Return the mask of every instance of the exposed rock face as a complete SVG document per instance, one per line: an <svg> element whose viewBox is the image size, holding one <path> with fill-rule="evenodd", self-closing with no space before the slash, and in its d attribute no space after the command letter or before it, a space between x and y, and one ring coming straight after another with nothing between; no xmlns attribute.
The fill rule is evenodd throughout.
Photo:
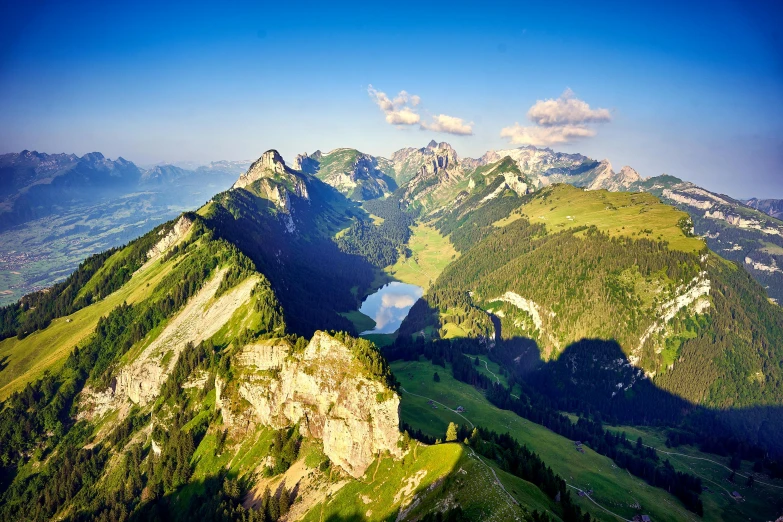
<svg viewBox="0 0 783 522"><path fill-rule="evenodd" d="M663 196L675 202L701 209L703 210L712 208L714 203L712 201L696 199L687 195L678 193L668 189L663 190Z"/></svg>
<svg viewBox="0 0 783 522"><path fill-rule="evenodd" d="M398 150L392 154L391 159L398 184L402 185L421 173L422 166L428 163L434 166L438 164L439 160L433 160L437 156L450 156L450 163L455 164L459 161L456 152L451 145L445 142L437 143L433 140L426 147L420 148L406 148ZM447 166L440 160L440 168L444 168Z"/></svg>
<svg viewBox="0 0 783 522"><path fill-rule="evenodd" d="M783 199L761 199L753 198L744 202L745 204L752 208L756 209L778 219L783 219Z"/></svg>
<svg viewBox="0 0 783 522"><path fill-rule="evenodd" d="M311 155L304 153L297 155L293 163L292 167L296 170L310 174L314 174L318 171L319 165L322 155L321 151L319 149Z"/></svg>
<svg viewBox="0 0 783 522"><path fill-rule="evenodd" d="M411 200L419 200L432 193L444 187L452 186L465 177L465 173L460 164L456 151L448 144L444 142L432 148L432 142L426 149L421 149L413 156L418 158L419 166L415 174L409 182L405 190L405 198Z"/></svg>
<svg viewBox="0 0 783 522"><path fill-rule="evenodd" d="M397 444L399 437L399 397L383 384L371 378L362 364L345 345L323 332L317 332L302 353L293 353L287 341L274 341L246 346L236 357L236 367L242 369L238 390L239 396L249 402L257 422L279 429L299 423L301 434L321 439L327 456L353 477L361 477L379 452L387 451L398 458L402 453ZM236 405L230 405L221 397L224 420L229 426L238 413L231 411ZM223 392L223 383L215 386Z"/></svg>
<svg viewBox="0 0 783 522"><path fill-rule="evenodd" d="M641 176L632 167L628 166L623 166L618 175L622 186L627 187L634 183L642 180Z"/></svg>
<svg viewBox="0 0 783 522"><path fill-rule="evenodd" d="M227 270L223 269L210 279L177 315L172 318L163 330L144 350L135 360L120 370L115 381L109 389L101 392L86 389L82 399L85 406L86 416L99 415L111 409L119 407L127 400L143 406L155 400L177 361L180 354L189 341L196 344L211 337L229 321L236 310L250 298L253 288L259 281L258 275L249 277L227 292L214 300L214 296Z"/></svg>
<svg viewBox="0 0 783 522"><path fill-rule="evenodd" d="M619 173L615 173L612 169L610 162L604 159L596 169L596 176L588 186L588 190L596 190L605 189L611 191L622 191L628 189L632 184L641 180L640 176L635 170L628 166L623 167Z"/></svg>
<svg viewBox="0 0 783 522"><path fill-rule="evenodd" d="M634 349L629 359L631 363L636 365L640 360L639 354L647 341L653 336L663 331L667 323L672 320L681 309L691 307L695 313L704 313L710 308L710 302L708 298L711 288L711 284L706 271L702 271L698 276L688 283L679 287L672 298L660 305L657 311L657 317L641 337L638 348ZM660 353L660 348L656 353Z"/></svg>
<svg viewBox="0 0 783 522"><path fill-rule="evenodd" d="M242 174L232 187L232 189L246 188L259 180L258 193L275 204L278 209L290 214L291 204L289 193L309 202L309 193L307 185L307 176L287 167L283 159L276 150L269 150L262 155L260 159L253 163L246 173ZM292 225L289 219L285 225L290 229L288 221Z"/></svg>
<svg viewBox="0 0 783 522"><path fill-rule="evenodd" d="M151 260L156 258L169 248L175 244L187 234L193 224L192 220L184 215L179 218L170 232L167 234L152 248L147 252L147 259Z"/></svg>
<svg viewBox="0 0 783 522"><path fill-rule="evenodd" d="M745 257L745 264L749 267L755 270L773 273L776 272L783 272L778 266L774 258L773 257L769 265L762 262L756 261L749 257Z"/></svg>

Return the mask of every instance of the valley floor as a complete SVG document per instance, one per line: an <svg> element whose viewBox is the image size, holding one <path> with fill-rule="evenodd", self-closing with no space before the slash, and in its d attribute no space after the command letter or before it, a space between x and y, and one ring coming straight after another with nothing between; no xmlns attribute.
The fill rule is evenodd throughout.
<svg viewBox="0 0 783 522"><path fill-rule="evenodd" d="M392 279L422 287L426 291L442 272L459 254L454 248L448 238L441 235L438 230L428 225L417 223L412 229L412 233L408 245L410 256L406 258L400 258L395 264L383 269Z"/></svg>

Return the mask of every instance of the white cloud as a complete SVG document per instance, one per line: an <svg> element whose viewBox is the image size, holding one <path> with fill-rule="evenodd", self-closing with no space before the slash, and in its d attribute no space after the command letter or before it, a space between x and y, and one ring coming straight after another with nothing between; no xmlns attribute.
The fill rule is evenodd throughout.
<svg viewBox="0 0 783 522"><path fill-rule="evenodd" d="M403 108L386 112L386 121L391 124L396 125L413 125L420 122L420 116L411 109L407 107L403 107Z"/></svg>
<svg viewBox="0 0 783 522"><path fill-rule="evenodd" d="M393 100L388 97L386 93L377 90L372 85L368 85L368 94L385 114L387 122L393 125L414 125L420 122L420 116L416 111L415 107L420 103L420 97L415 95L410 95L405 91L400 91Z"/></svg>
<svg viewBox="0 0 783 522"><path fill-rule="evenodd" d="M529 110L527 116L535 124L544 126L575 125L581 125L589 123L599 123L611 121L611 115L609 110L601 108L593 109L585 102L576 98L570 89L566 89L558 99L538 100Z"/></svg>
<svg viewBox="0 0 783 522"><path fill-rule="evenodd" d="M502 128L500 136L508 139L511 144L541 146L568 143L578 139L583 139L595 136L597 132L588 124L605 123L611 121L611 112L607 109L601 108L591 109L587 103L576 98L572 90L566 89L558 99L538 100L529 110L527 115L534 126L523 126L516 122L513 126Z"/></svg>
<svg viewBox="0 0 783 522"><path fill-rule="evenodd" d="M473 123L467 123L461 118L441 114L433 116L432 122L422 122L421 127L422 129L458 135L473 135L472 128Z"/></svg>
<svg viewBox="0 0 783 522"><path fill-rule="evenodd" d="M461 118L441 114L433 116L431 122L423 122L418 111L421 99L418 95L413 95L404 90L400 91L394 98L390 98L385 92L380 91L369 85L367 91L370 97L378 106L385 115L385 119L389 124L399 126L407 126L419 124L421 129L458 135L472 135L472 123L467 123Z"/></svg>
<svg viewBox="0 0 783 522"><path fill-rule="evenodd" d="M382 306L389 308L411 308L417 299L410 295L404 294L387 293L382 296Z"/></svg>

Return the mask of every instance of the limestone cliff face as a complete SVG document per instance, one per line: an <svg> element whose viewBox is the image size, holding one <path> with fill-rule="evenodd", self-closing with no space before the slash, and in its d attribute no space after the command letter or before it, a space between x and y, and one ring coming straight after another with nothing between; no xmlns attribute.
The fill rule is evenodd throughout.
<svg viewBox="0 0 783 522"><path fill-rule="evenodd" d="M435 145L431 143L426 150L427 154L422 156L419 168L405 187L404 198L410 200L421 200L430 195L434 196L443 192L448 192L450 187L465 178L465 172L461 166L456 152L447 142Z"/></svg>
<svg viewBox="0 0 783 522"><path fill-rule="evenodd" d="M262 180L260 190L264 195L282 209L286 210L290 208L288 196L289 191L293 194L305 200L309 200L308 189L303 174L287 167L281 155L275 150L269 150L262 155L260 159L253 163L246 173L242 174L231 189L245 188L256 181Z"/></svg>
<svg viewBox="0 0 783 522"><path fill-rule="evenodd" d="M185 215L182 215L175 224L169 233L163 236L162 231L161 232L162 237L158 243L150 249L147 255L148 260L155 259L185 236L192 226L193 222L190 218Z"/></svg>
<svg viewBox="0 0 783 522"><path fill-rule="evenodd" d="M252 414L257 422L277 429L298 424L303 435L321 439L327 456L353 477L361 477L378 453L387 451L398 458L402 453L397 444L399 437L399 397L382 383L371 378L362 364L345 345L323 332L317 332L303 352L295 353L286 341L271 341L247 346L235 357L235 365L241 372L238 384L238 395L251 405ZM240 414L225 396L223 382L215 384L221 392L221 399L218 405L223 409L224 421L230 425Z"/></svg>
<svg viewBox="0 0 783 522"><path fill-rule="evenodd" d="M599 190L604 189L615 192L626 190L633 184L641 181L641 178L635 170L628 166L623 167L619 173L615 173L612 169L611 163L607 160L603 160L595 169L594 178L587 187L588 190Z"/></svg>

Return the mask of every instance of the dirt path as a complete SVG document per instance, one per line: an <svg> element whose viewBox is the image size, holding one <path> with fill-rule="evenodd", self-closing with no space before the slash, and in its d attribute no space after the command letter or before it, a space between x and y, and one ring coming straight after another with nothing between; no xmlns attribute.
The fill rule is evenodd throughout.
<svg viewBox="0 0 783 522"><path fill-rule="evenodd" d="M729 471L735 471L730 468L716 461L706 458L700 457L696 457L680 453L666 451L656 447L647 445L643 446L654 449L658 452L674 456L678 456L695 460L701 460L709 462L719 466ZM758 480L754 478L754 484L759 484L778 489L783 489L783 486L771 484ZM743 478L747 478L749 477L736 471L736 475Z"/></svg>
<svg viewBox="0 0 783 522"><path fill-rule="evenodd" d="M518 503L511 493L508 492L497 475L494 469L490 466L468 446L466 446L470 454L485 466L492 474L495 482L502 490L514 506L518 506ZM408 391L403 387L399 388L405 393L421 398L429 400L440 405L463 418L473 428L474 424L463 415L451 409L447 406L431 398L413 393ZM516 515L515 516L515 520L520 520Z"/></svg>
<svg viewBox="0 0 783 522"><path fill-rule="evenodd" d="M403 387L399 387L403 392L417 397L429 400L436 404L440 405L449 411L458 415L464 419L464 420L470 424L471 428L475 427L473 423L463 415L453 410L447 406L431 398L413 393L408 391Z"/></svg>
<svg viewBox="0 0 783 522"><path fill-rule="evenodd" d="M501 384L498 376L488 368L488 363L484 360L483 359L479 359L480 361L484 363L486 369L496 380L497 384ZM510 393L511 396L519 400L519 396ZM471 358L472 357L468 354L462 354L469 358Z"/></svg>
<svg viewBox="0 0 783 522"><path fill-rule="evenodd" d="M566 483L567 486L578 491L582 491L585 497L587 497L591 502L604 511L616 517L617 518L626 522L633 522L611 511L599 504L591 497L585 492L581 489L570 484Z"/></svg>

